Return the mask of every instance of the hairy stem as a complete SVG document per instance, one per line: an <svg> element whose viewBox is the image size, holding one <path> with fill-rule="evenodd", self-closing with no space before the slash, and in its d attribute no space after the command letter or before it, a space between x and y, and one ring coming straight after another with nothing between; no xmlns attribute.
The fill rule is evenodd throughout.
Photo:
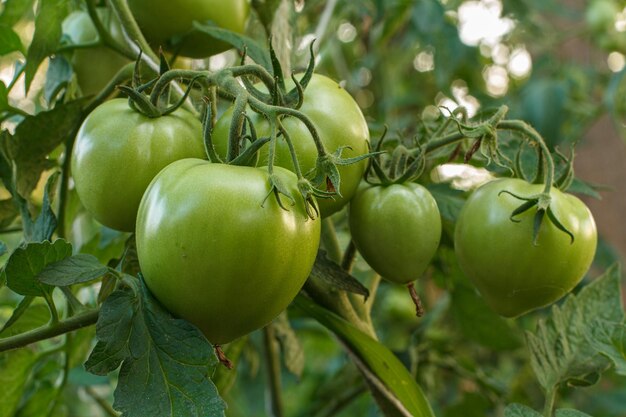
<svg viewBox="0 0 626 417"><path fill-rule="evenodd" d="M278 344L275 338L274 330L271 324L263 328L263 339L268 375L268 386L270 393L270 408L272 411L273 417L284 417L281 383L281 375L280 360L278 348Z"/></svg>
<svg viewBox="0 0 626 417"><path fill-rule="evenodd" d="M99 309L91 309L56 323L10 337L0 339L0 352L6 351L26 346L30 344L55 337L96 323L99 315Z"/></svg>
<svg viewBox="0 0 626 417"><path fill-rule="evenodd" d="M556 399L557 391L556 387L552 387L546 394L544 408L544 417L552 417L553 413L553 411Z"/></svg>

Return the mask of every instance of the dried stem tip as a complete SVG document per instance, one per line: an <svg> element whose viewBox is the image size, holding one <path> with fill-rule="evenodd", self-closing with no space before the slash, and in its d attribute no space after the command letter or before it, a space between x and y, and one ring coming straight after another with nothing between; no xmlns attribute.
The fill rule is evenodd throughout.
<svg viewBox="0 0 626 417"><path fill-rule="evenodd" d="M417 317L422 317L424 314L424 309L420 298L416 291L413 281L407 285L408 289L416 308L416 313Z"/></svg>

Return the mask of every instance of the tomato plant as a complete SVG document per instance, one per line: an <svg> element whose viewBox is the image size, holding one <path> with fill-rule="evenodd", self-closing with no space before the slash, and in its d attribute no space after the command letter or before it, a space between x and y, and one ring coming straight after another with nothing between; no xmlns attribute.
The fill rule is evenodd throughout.
<svg viewBox="0 0 626 417"><path fill-rule="evenodd" d="M92 95L98 93L113 77L122 66L131 61L104 45L76 49L72 53L71 62L79 85L83 95ZM83 11L74 11L63 21L63 33L68 37L72 44L79 45L85 45L97 42L99 38L96 29L87 12ZM109 9L98 9L98 14L103 23L110 31L112 37L122 44L123 38L119 24L111 13Z"/></svg>
<svg viewBox="0 0 626 417"><path fill-rule="evenodd" d="M416 183L366 186L361 187L351 202L349 209L349 220L351 236L360 253L369 265L384 278L399 284L408 284L421 276L429 265L439 245L441 234L441 221L437 203L425 187Z"/></svg>
<svg viewBox="0 0 626 417"><path fill-rule="evenodd" d="M86 118L77 135L72 161L72 172L77 192L86 209L101 223L114 229L129 231L134 230L136 215L142 195L152 179L160 170L173 161L188 157L204 157L201 123L185 110L180 109L169 115L156 118L149 118L130 108L126 99L115 99L104 103L97 108Z"/></svg>
<svg viewBox="0 0 626 417"><path fill-rule="evenodd" d="M521 201L509 193L526 197L537 195L542 191L543 185L533 185L518 179L502 179L487 183L472 194L465 204L459 216L455 231L455 248L460 266L476 286L490 306L502 316L514 317L555 302L573 289L581 280L591 264L596 250L597 234L593 217L587 207L577 197L552 189L550 207L555 216L572 235L572 238L550 221L543 221L535 242L533 242L536 208L515 216L511 214L520 206Z"/></svg>
<svg viewBox="0 0 626 417"><path fill-rule="evenodd" d="M249 12L249 0L237 0L225 2L213 0L208 1L194 0L188 0L173 2L166 0L129 0L129 5L146 38L154 45L169 49L181 55L196 58L203 58L226 50L231 47L227 44L217 40L206 34L198 32L188 34L193 28L193 21L202 22L210 21L221 28L240 33L244 31Z"/></svg>
<svg viewBox="0 0 626 417"><path fill-rule="evenodd" d="M299 198L287 209L282 208L270 192L267 169L214 164L198 159L185 159L171 164L156 177L146 192L139 208L137 226L137 247L140 264L149 288L168 309L198 326L212 343L223 344L268 324L291 302L310 273L318 248L320 236L320 221L308 218L303 201ZM275 172L291 192L297 193L296 176L278 166Z"/></svg>
<svg viewBox="0 0 626 417"><path fill-rule="evenodd" d="M299 110L311 119L317 129L322 143L330 154L345 146L341 156L347 158L362 155L368 153L369 130L361 111L352 97L334 81L320 74L314 74L305 91L303 103ZM338 211L348 203L355 193L363 175L367 161L363 160L352 164L339 166L338 169L341 177L340 194L330 199L319 199L318 203L322 217L326 217ZM285 118L282 122L292 141L301 169L305 174L315 168L318 154L310 133L303 123L293 118ZM217 122L213 135L217 152L222 155L226 155L232 114L232 110L224 113ZM294 170L294 165L286 141L282 139L276 143L275 165ZM258 136L269 136L269 126L262 118L254 118ZM259 152L258 165L268 164L268 147L264 146Z"/></svg>
<svg viewBox="0 0 626 417"><path fill-rule="evenodd" d="M566 415L623 417L626 394L626 350L623 276L619 267L625 250L622 196L626 166L619 135L625 136L624 10L621 1L562 2L547 0L532 8L530 2L482 1L305 1L259 0L226 2L119 0L96 1L8 0L0 8L0 416L272 416L488 416L561 417ZM109 49L141 65L125 65L98 94L77 95L72 76L90 93L78 65L87 62L90 82L113 61ZM95 17L90 38L73 38L77 10ZM175 64L184 54L204 58L228 47L200 33L211 34L243 50ZM478 182L504 176L475 191ZM381 139L369 149L369 136Z"/></svg>

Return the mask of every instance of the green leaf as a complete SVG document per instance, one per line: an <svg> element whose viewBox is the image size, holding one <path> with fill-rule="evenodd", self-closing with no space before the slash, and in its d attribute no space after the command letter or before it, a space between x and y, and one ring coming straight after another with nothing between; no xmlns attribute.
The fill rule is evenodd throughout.
<svg viewBox="0 0 626 417"><path fill-rule="evenodd" d="M8 252L8 249L5 243L0 241L0 256L2 256Z"/></svg>
<svg viewBox="0 0 626 417"><path fill-rule="evenodd" d="M125 417L163 416L178 417L224 416L225 405L208 376L218 362L212 347L197 328L185 321L171 317L148 292L143 284L128 275L125 282L136 282L136 288L124 287L115 291L103 304L97 325L98 342L86 364L88 371L101 375L111 372L121 364L118 383L114 396L114 407Z"/></svg>
<svg viewBox="0 0 626 417"><path fill-rule="evenodd" d="M52 287L39 282L36 277L47 265L71 256L72 252L72 246L65 240L59 239L52 243L47 241L39 243L30 243L23 247L16 249L11 255L7 263L6 268L7 284L9 288L21 295L42 296L52 291Z"/></svg>
<svg viewBox="0 0 626 417"><path fill-rule="evenodd" d="M616 372L620 375L626 376L626 325L623 324L616 329L611 325L602 324L595 329L592 336L588 340L596 350L613 362Z"/></svg>
<svg viewBox="0 0 626 417"><path fill-rule="evenodd" d="M626 110L626 106L623 99L626 88L626 67L613 75L606 89L604 101L610 115L612 116L613 122L617 132L626 140L626 129L624 126L624 119L623 115Z"/></svg>
<svg viewBox="0 0 626 417"><path fill-rule="evenodd" d="M11 27L15 25L29 9L32 9L34 0L7 0L2 3L3 5L3 10L0 16L0 24L5 25Z"/></svg>
<svg viewBox="0 0 626 417"><path fill-rule="evenodd" d="M52 409L55 405L55 401L58 395L59 388L55 386L52 382L46 380L39 383L34 394L30 396L23 406L18 411L15 417L35 417L48 416Z"/></svg>
<svg viewBox="0 0 626 417"><path fill-rule="evenodd" d="M83 101L79 100L55 107L53 110L41 112L36 115L25 118L17 127L14 135L10 140L10 153L17 167L16 179L17 189L20 195L25 197L29 196L39 180L42 172L52 166L47 156L67 139L77 128L82 120L82 107Z"/></svg>
<svg viewBox="0 0 626 417"><path fill-rule="evenodd" d="M30 375L31 369L37 358L36 354L32 350L26 349L20 349L0 354L0 368L3 372L0 372L0 399L0 417L13 417L22 397L26 383Z"/></svg>
<svg viewBox="0 0 626 417"><path fill-rule="evenodd" d="M95 256L86 254L78 254L48 265L38 274L37 279L41 282L49 285L58 286L69 286L74 284L88 282L100 278L109 272L109 268L101 264Z"/></svg>
<svg viewBox="0 0 626 417"><path fill-rule="evenodd" d="M30 296L25 296L20 302L17 307L13 310L12 314L9 318L0 329L0 336L10 328L24 314L30 306L35 298L36 297Z"/></svg>
<svg viewBox="0 0 626 417"><path fill-rule="evenodd" d="M540 413L524 405L518 404L512 404L505 407L504 417L544 417Z"/></svg>
<svg viewBox="0 0 626 417"><path fill-rule="evenodd" d="M427 399L411 374L395 355L386 347L359 330L345 320L328 310L318 305L303 295L298 295L294 302L296 306L315 319L335 334L353 357L359 369L363 372L370 383L379 384L379 390L386 400L396 408L396 414L417 417L435 417Z"/></svg>
<svg viewBox="0 0 626 417"><path fill-rule="evenodd" d="M35 30L33 39L28 49L27 54L25 73L25 85L26 93L28 93L31 83L42 61L56 51L62 34L62 22L67 13L67 5L66 0L40 0L39 9L35 21Z"/></svg>
<svg viewBox="0 0 626 417"><path fill-rule="evenodd" d="M3 81L0 81L0 112L2 112L8 110L9 108L8 93L9 93L7 88Z"/></svg>
<svg viewBox="0 0 626 417"><path fill-rule="evenodd" d="M54 172L48 179L45 186L41 211L36 219L32 230L29 228L25 229L25 240L30 241L39 242L47 240L51 240L57 225L57 219L52 209L51 202L51 195L55 187L57 178L59 177L60 172Z"/></svg>
<svg viewBox="0 0 626 417"><path fill-rule="evenodd" d="M4 229L11 225L19 213L19 211L13 199L9 199L5 200L0 200L0 230Z"/></svg>
<svg viewBox="0 0 626 417"><path fill-rule="evenodd" d="M336 288L364 296L365 300L369 295L369 290L354 277L344 270L341 267L331 260L327 258L326 254L323 250L319 250L311 274L311 276L319 278Z"/></svg>
<svg viewBox="0 0 626 417"><path fill-rule="evenodd" d="M612 335L623 327L624 313L621 301L620 278L621 274L619 267L615 266L606 271L604 275L585 287L576 295L572 294L567 297L561 306L553 306L551 318L540 320L535 334L527 332L527 340L531 353L531 365L542 387L547 391L564 382L583 383L598 379L595 375L605 370L609 363L606 357L598 350L597 345L588 342L596 337L599 343L610 344Z"/></svg>
<svg viewBox="0 0 626 417"><path fill-rule="evenodd" d="M12 52L18 51L22 51L23 46L19 37L12 29L11 27L6 25L0 24L0 56L5 55Z"/></svg>
<svg viewBox="0 0 626 417"><path fill-rule="evenodd" d="M48 67L44 89L44 97L47 103L53 103L60 89L68 84L71 80L73 76L73 70L71 64L65 56L59 54L50 58Z"/></svg>
<svg viewBox="0 0 626 417"><path fill-rule="evenodd" d="M455 222L465 201L463 191L453 189L447 184L440 183L442 184L429 184L428 189L435 199L441 215L444 220Z"/></svg>
<svg viewBox="0 0 626 417"><path fill-rule="evenodd" d="M522 341L518 334L509 322L493 312L493 311L486 303L483 298L478 295L474 289L461 284L455 286L452 292L452 299L451 310L458 325L466 338L487 347L497 350L510 350L518 348L522 345Z"/></svg>
<svg viewBox="0 0 626 417"><path fill-rule="evenodd" d="M262 66L269 71L272 71L272 66L270 57L265 46L260 44L253 39L235 32L230 31L219 27L209 22L205 23L194 22L194 29L207 34L212 37L225 42L242 51L245 47L247 54L253 61Z"/></svg>
<svg viewBox="0 0 626 417"><path fill-rule="evenodd" d="M593 417L589 415L580 411L571 409L557 409L555 413L555 417Z"/></svg>
<svg viewBox="0 0 626 417"><path fill-rule="evenodd" d="M286 310L274 320L271 325L274 327L275 335L279 342L283 355L285 366L291 373L298 377L301 377L305 365L304 350L295 332L289 322Z"/></svg>

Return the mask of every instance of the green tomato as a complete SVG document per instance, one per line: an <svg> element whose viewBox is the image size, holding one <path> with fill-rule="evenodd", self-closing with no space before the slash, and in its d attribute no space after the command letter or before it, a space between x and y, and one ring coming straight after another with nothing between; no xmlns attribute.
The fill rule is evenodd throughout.
<svg viewBox="0 0 626 417"><path fill-rule="evenodd" d="M526 197L536 196L542 192L544 185L531 184L519 179L499 179L483 185L468 198L459 216L455 232L455 249L459 264L466 275L472 280L487 302L498 313L506 317L515 317L557 301L576 286L588 270L594 257L597 240L596 224L588 208L576 197L552 188L550 208L556 217L575 237L572 243L568 234L558 229L546 216L543 221L536 244L532 244L536 208L530 209L511 220L511 213L524 202L502 191Z"/></svg>
<svg viewBox="0 0 626 417"><path fill-rule="evenodd" d="M349 222L352 238L357 248L367 263L384 278L399 284L407 284L418 278L423 274L436 252L441 238L441 218L435 199L424 186L414 183L366 186L361 187L350 203Z"/></svg>
<svg viewBox="0 0 626 417"><path fill-rule="evenodd" d="M368 153L369 130L361 110L348 92L331 79L318 74L314 74L304 93L304 99L300 111L311 119L327 152L334 153L339 147L346 146L341 156L348 158ZM327 217L343 208L351 199L358 187L367 165L366 160L354 164L339 166L340 180L339 194L332 199L318 199L321 217ZM290 134L303 175L316 168L317 151L310 133L303 123L292 117L282 120L283 125ZM232 115L232 107L220 117L213 132L214 145L219 155L225 156L228 148L228 137ZM276 144L276 155L275 164L293 171L294 167L287 143L281 135ZM267 121L253 114L253 120L259 137L269 136L269 125ZM258 165L267 165L269 146L265 145L259 153ZM293 84L287 84L290 89Z"/></svg>
<svg viewBox="0 0 626 417"><path fill-rule="evenodd" d="M193 157L202 158L205 154L202 136L202 124L192 115L181 108L169 115L156 118L149 118L131 109L126 99L113 99L99 106L86 118L77 135L71 162L71 167L77 193L85 208L101 223L111 228L124 231L134 231L137 210L143 193L156 174L167 165L179 159Z"/></svg>
<svg viewBox="0 0 626 417"><path fill-rule="evenodd" d="M185 319L199 327L211 343L224 344L267 324L288 306L303 285L311 270L318 250L320 235L320 219L308 219L303 199L298 197L292 206L282 196L286 209L281 208L273 194L266 199L270 190L267 169L216 164L197 159L185 159L171 164L157 175L143 197L138 214L136 234L139 263L147 285L156 298L175 315ZM296 175L276 166L275 172L294 196L298 196Z"/></svg>
<svg viewBox="0 0 626 417"><path fill-rule="evenodd" d="M72 66L76 75L77 81L83 95L94 95L104 88L122 66L131 61L106 46L97 46L89 48L80 48L73 51L71 59ZM89 15L83 11L75 11L64 20L62 27L64 35L68 37L72 44L86 44L97 42L99 38L95 27ZM112 15L108 9L100 8L96 10L104 25L110 32L113 38L120 43L124 42L119 23Z"/></svg>
<svg viewBox="0 0 626 417"><path fill-rule="evenodd" d="M195 58L204 58L224 51L232 47L228 44L215 39L207 34L199 32L188 33L193 29L194 20L202 23L209 21L224 29L243 34L249 13L249 0L232 0L228 1L212 0L129 0L129 5L143 33L148 41L155 46L160 46L184 56Z"/></svg>

